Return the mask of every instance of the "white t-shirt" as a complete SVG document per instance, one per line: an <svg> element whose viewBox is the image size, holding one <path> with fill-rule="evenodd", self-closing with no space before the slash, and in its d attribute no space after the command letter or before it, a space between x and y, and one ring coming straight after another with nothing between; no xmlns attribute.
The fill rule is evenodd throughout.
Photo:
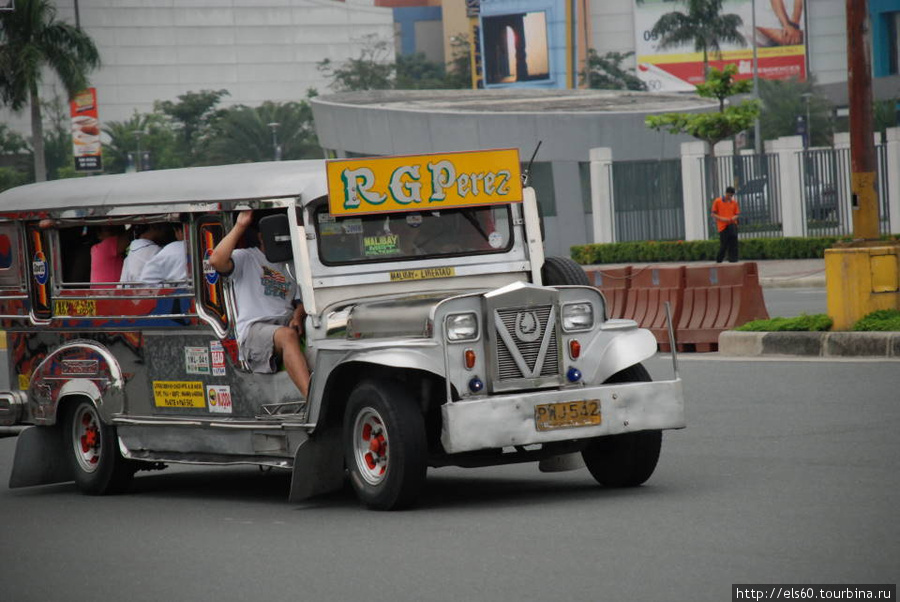
<svg viewBox="0 0 900 602"><path fill-rule="evenodd" d="M142 271L146 263L160 251L160 247L153 240L138 238L131 242L127 251L119 281L124 283L133 282L139 282L141 277Z"/></svg>
<svg viewBox="0 0 900 602"><path fill-rule="evenodd" d="M254 322L266 319L288 317L293 311L292 301L297 297L297 286L290 273L285 270L285 264L274 264L269 262L259 248L235 249L231 257L235 267L231 275L237 313L236 320L236 329L239 344L244 341L249 327ZM293 262L287 262L288 267L293 271Z"/></svg>
<svg viewBox="0 0 900 602"><path fill-rule="evenodd" d="M182 281L188 281L186 249L184 241L175 241L168 244L153 257L151 261L147 262L141 273L140 280L147 283L158 284L165 282Z"/></svg>

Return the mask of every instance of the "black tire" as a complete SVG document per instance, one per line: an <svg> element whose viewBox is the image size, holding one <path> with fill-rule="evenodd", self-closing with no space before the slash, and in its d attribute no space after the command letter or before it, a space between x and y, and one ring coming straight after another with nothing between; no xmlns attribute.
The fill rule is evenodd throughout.
<svg viewBox="0 0 900 602"><path fill-rule="evenodd" d="M594 439L582 452L583 459L593 477L602 485L608 487L636 487L647 481L653 473L657 465L661 448L662 432L657 430L635 432ZM617 373L608 379L606 383L648 382L652 380L649 374L642 364L637 364Z"/></svg>
<svg viewBox="0 0 900 602"><path fill-rule="evenodd" d="M409 507L417 500L425 479L427 467L427 442L423 416L408 391L398 383L387 381L365 381L356 386L350 396L344 418L344 455L351 482L358 498L369 508L379 510L394 510Z"/></svg>
<svg viewBox="0 0 900 602"><path fill-rule="evenodd" d="M120 453L115 428L103 423L93 403L88 400L81 400L68 408L63 421L63 432L64 448L72 469L76 485L81 492L91 495L101 495L121 493L129 489L135 470L135 464L125 459Z"/></svg>
<svg viewBox="0 0 900 602"><path fill-rule="evenodd" d="M546 257L541 272L541 277L544 285L550 286L561 285L581 285L592 286L590 280L582 267L570 258L560 257Z"/></svg>

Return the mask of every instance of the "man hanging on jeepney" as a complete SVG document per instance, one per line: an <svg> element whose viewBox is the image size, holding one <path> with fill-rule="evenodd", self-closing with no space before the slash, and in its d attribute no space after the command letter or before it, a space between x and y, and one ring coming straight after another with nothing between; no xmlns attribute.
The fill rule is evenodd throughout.
<svg viewBox="0 0 900 602"><path fill-rule="evenodd" d="M300 339L303 334L305 311L301 300L297 298L297 286L292 277L293 263L289 262L290 272L281 264L270 263L258 245L264 244L254 225L253 211L242 211L238 216L233 228L216 246L209 258L209 264L220 273L232 279L237 314L236 327L239 348L243 357L254 372L271 373L276 370L276 360L280 357L288 374L303 396L307 398L310 376ZM235 249L246 233L251 248Z"/></svg>

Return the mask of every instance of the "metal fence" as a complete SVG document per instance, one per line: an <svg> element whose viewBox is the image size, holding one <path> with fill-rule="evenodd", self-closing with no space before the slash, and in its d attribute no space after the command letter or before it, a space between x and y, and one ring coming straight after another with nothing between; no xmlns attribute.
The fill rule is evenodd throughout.
<svg viewBox="0 0 900 602"><path fill-rule="evenodd" d="M612 166L613 193L615 220L614 241L672 240L685 239L683 190L680 158L657 161L628 161L614 162Z"/></svg>
<svg viewBox="0 0 900 602"><path fill-rule="evenodd" d="M808 236L844 236L853 234L851 177L852 169L850 148L840 149L815 149L803 151L798 158L803 181L802 194L805 211ZM882 234L890 234L890 223L887 168L887 149L885 145L877 145L876 150L877 178L876 185L879 201L879 229Z"/></svg>
<svg viewBox="0 0 900 602"><path fill-rule="evenodd" d="M717 230L714 220L711 215L711 206L714 199L722 195L727 186L734 186L741 211L739 234L740 238L773 238L782 236L781 197L779 182L779 158L777 154L752 154L701 159L705 162L705 198L707 206L709 236L715 237ZM713 170L717 181L713 182Z"/></svg>

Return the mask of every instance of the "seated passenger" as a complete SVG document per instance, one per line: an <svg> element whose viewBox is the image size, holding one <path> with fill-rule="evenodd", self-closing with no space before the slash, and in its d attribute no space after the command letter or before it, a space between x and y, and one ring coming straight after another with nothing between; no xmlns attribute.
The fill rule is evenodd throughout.
<svg viewBox="0 0 900 602"><path fill-rule="evenodd" d="M133 227L135 236L127 250L119 280L123 283L131 283L140 282L142 271L146 263L160 251L159 243L165 239L166 233L166 228L164 224L140 224Z"/></svg>
<svg viewBox="0 0 900 602"><path fill-rule="evenodd" d="M237 314L236 327L240 352L255 373L275 373L275 360L280 356L290 377L305 399L308 394L310 377L300 338L303 333L305 312L302 302L297 297L297 285L283 266L270 263L258 246L242 249L234 249L247 231L250 245L264 244L260 235L253 227L253 211L243 211L239 215L233 228L216 246L209 258L209 264L220 273L232 279Z"/></svg>
<svg viewBox="0 0 900 602"><path fill-rule="evenodd" d="M145 264L138 280L144 283L162 286L166 284L184 283L189 280L187 265L187 252L184 237L183 227L181 223L172 224L176 240L166 245Z"/></svg>
<svg viewBox="0 0 900 602"><path fill-rule="evenodd" d="M124 226L116 226L102 225L98 231L99 242L91 246L91 269L90 276L91 288L104 288L118 282L124 261L124 254L129 242Z"/></svg>

